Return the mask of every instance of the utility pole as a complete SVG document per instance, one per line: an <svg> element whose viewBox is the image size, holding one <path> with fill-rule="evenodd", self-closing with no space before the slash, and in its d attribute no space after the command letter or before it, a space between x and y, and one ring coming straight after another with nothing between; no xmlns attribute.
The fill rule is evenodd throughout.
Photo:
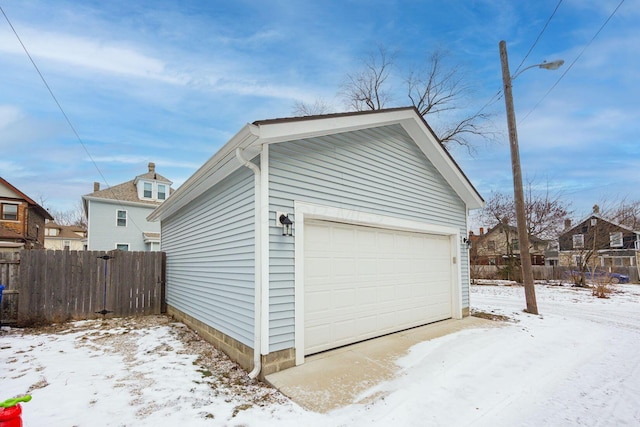
<svg viewBox="0 0 640 427"><path fill-rule="evenodd" d="M499 46L502 69L502 73L510 144L513 176L514 195L521 267L526 303L526 312L537 315L538 313L529 248L529 239L526 220L522 179L516 122L513 102L511 74L509 70L506 43L505 41L500 41Z"/></svg>

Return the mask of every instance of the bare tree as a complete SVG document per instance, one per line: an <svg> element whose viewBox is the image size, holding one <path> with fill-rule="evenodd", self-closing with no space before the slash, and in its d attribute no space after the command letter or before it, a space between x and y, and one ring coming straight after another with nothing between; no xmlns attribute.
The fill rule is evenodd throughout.
<svg viewBox="0 0 640 427"><path fill-rule="evenodd" d="M428 58L422 68L409 70L403 79L408 100L424 118L428 115L438 116L438 120L434 127L437 136L444 145L455 143L471 148L469 137L475 135L487 138L494 134L485 126L490 116L480 111L471 115L458 116L448 121L443 116L454 116L456 111L460 111L465 97L472 90L465 82L459 67L446 65L447 54L441 50L436 50ZM378 48L377 52L370 55L363 63L363 69L356 73L348 74L346 83L342 87L341 93L348 108L358 111L367 110L377 110L391 106L392 96L395 91L392 85L391 74L394 70L394 55L390 55L384 48Z"/></svg>
<svg viewBox="0 0 640 427"><path fill-rule="evenodd" d="M300 101L295 101L293 109L293 114L297 116L310 116L317 115L326 114L331 112L331 107L321 98L315 100L312 104L310 104Z"/></svg>
<svg viewBox="0 0 640 427"><path fill-rule="evenodd" d="M447 54L441 50L436 50L430 56L421 70L417 71L410 71L405 81L407 89L407 95L412 104L422 116L450 113L460 109L463 98L472 90L466 83L458 66L447 66L445 62ZM439 123L435 128L442 143L446 144L455 142L460 145L469 146L468 137L472 135L488 136L489 132L484 124L489 118L488 114L479 112L449 122Z"/></svg>
<svg viewBox="0 0 640 427"><path fill-rule="evenodd" d="M387 50L383 47L379 47L377 52L369 55L367 59L363 61L363 69L355 73L347 74L347 79L340 92L349 108L358 111L383 109L391 99L391 93L385 84L389 77L393 63L393 55L388 54Z"/></svg>
<svg viewBox="0 0 640 427"><path fill-rule="evenodd" d="M552 194L547 187L544 191L534 191L535 185L530 181L527 185L525 200L525 211L527 219L527 229L529 235L545 240L557 237L562 230L564 223L564 219L572 213L570 209L570 202L565 201L561 194ZM492 193L491 197L487 200L485 206L477 215L477 220L489 228L501 223L516 224L513 195L502 193Z"/></svg>
<svg viewBox="0 0 640 427"><path fill-rule="evenodd" d="M640 201L628 201L625 197L623 199L617 202L607 203L606 201L598 204L605 208L601 208L602 216L613 222L623 225L633 230L640 230Z"/></svg>
<svg viewBox="0 0 640 427"><path fill-rule="evenodd" d="M55 222L61 225L70 225L82 227L87 227L87 222L83 207L82 202L78 201L74 207L67 210L62 210L50 209L49 211L54 218Z"/></svg>

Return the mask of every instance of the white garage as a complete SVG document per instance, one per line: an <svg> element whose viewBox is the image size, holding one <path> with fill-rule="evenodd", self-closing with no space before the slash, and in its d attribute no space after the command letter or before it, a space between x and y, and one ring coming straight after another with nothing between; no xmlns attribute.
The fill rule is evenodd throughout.
<svg viewBox="0 0 640 427"><path fill-rule="evenodd" d="M401 230L323 220L309 219L304 223L304 354L308 355L390 333L452 317L452 284L456 283L452 261L451 236L422 232Z"/></svg>
<svg viewBox="0 0 640 427"><path fill-rule="evenodd" d="M479 194L415 107L384 110L262 120L246 124L148 218L161 221L162 249L167 255L167 312L196 329L256 377L305 363L305 356L379 336L450 318L459 319L469 315L469 255L467 243L469 211L484 206Z"/></svg>

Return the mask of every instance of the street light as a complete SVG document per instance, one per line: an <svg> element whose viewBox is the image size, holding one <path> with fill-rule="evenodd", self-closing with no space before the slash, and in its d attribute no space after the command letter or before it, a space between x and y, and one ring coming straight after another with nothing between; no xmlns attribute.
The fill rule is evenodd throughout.
<svg viewBox="0 0 640 427"><path fill-rule="evenodd" d="M527 229L519 151L516 123L513 101L512 82L517 76L528 69L535 67L552 70L558 69L565 62L561 60L532 65L523 69L512 77L509 70L506 42L501 40L499 44L507 119L510 145L514 188L514 197L519 244L523 284L525 289L526 311L532 314L538 314L529 248L529 238Z"/></svg>

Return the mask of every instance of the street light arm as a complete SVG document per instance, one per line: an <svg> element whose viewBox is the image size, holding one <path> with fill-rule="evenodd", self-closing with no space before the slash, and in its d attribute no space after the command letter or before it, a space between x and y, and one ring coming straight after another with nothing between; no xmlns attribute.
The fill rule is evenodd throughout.
<svg viewBox="0 0 640 427"><path fill-rule="evenodd" d="M564 64L565 60L559 59L561 60L557 60L550 62L543 62L539 64L536 64L528 66L519 71L511 77L511 81L515 80L517 77L525 71L532 68L538 68L550 70L555 70L559 68Z"/></svg>

